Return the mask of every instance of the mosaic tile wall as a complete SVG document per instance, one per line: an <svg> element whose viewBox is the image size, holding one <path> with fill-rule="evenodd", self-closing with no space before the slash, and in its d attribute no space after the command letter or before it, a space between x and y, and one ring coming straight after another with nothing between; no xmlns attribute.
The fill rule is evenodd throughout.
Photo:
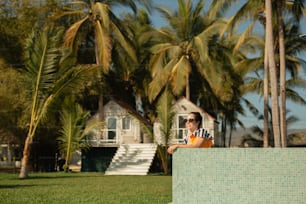
<svg viewBox="0 0 306 204"><path fill-rule="evenodd" d="M172 199L174 204L239 204L302 204L306 203L306 148L255 148L211 148L209 149L179 149L173 154L172 191Z"/></svg>

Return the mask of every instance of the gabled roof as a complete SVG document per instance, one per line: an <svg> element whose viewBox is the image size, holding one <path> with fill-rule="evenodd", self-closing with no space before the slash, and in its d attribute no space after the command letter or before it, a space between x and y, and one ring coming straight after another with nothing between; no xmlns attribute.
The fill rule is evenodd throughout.
<svg viewBox="0 0 306 204"><path fill-rule="evenodd" d="M122 108L124 109L130 114L139 120L147 125L153 126L152 125L146 118L145 118L136 111L133 107L126 103L120 100L116 99L111 99L109 102L104 105L105 106L112 102L116 103L117 104Z"/></svg>
<svg viewBox="0 0 306 204"><path fill-rule="evenodd" d="M219 123L216 118L212 116L206 111L192 102L192 101L189 100L184 97L182 97L176 101L176 104L183 103L185 101L191 105L196 109L199 109L200 112L204 112L209 118L213 120L217 123Z"/></svg>
<svg viewBox="0 0 306 204"><path fill-rule="evenodd" d="M117 104L128 112L133 116L142 122L148 125L152 126L152 124L145 118L136 111L133 107L126 103L120 100L116 99L113 99L106 103L105 106L112 102L116 103ZM176 101L175 104L183 103L185 101L195 108L196 109L197 109L201 112L205 113L210 119L217 123L219 123L216 118L210 115L210 114L200 107L196 105L191 101L185 98L186 97L182 97Z"/></svg>

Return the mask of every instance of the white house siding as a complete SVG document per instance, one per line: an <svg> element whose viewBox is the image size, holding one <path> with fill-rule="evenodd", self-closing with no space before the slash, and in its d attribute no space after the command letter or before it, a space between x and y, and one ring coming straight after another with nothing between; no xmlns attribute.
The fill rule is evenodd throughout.
<svg viewBox="0 0 306 204"><path fill-rule="evenodd" d="M115 102L114 101L110 101L109 103L105 105L104 109L105 117L116 117L117 119L117 126L116 130L118 139L117 143L122 144L127 144L140 143L140 126L138 121L122 107ZM124 130L122 125L124 117L129 117L130 119L130 128Z"/></svg>
<svg viewBox="0 0 306 204"><path fill-rule="evenodd" d="M116 124L116 140L113 144L130 144L145 143L149 143L153 142L152 139L143 132L142 132L140 123L139 119L130 114L131 108L120 102L118 103L115 101L111 101L104 106L104 118L113 117L117 119ZM200 112L203 118L202 126L217 140L218 134L218 124L216 120L206 112L202 109L197 106L190 101L184 98L182 98L176 102L173 106L175 113L172 130L172 139L168 142L169 144L183 142L183 137L178 139L177 137L179 121L177 120L180 115L182 119L186 117L190 112ZM157 122L153 125L154 138L154 142L161 144L165 144L164 138L161 134L160 127L161 129L161 124ZM114 141L106 141L107 126L106 125L102 131L102 136L100 140L96 140L94 144L98 145L109 144ZM122 121L124 117L128 116L130 117L130 129L123 129ZM184 123L181 123L181 127L180 132L184 135L186 130ZM92 138L97 138L97 135Z"/></svg>
<svg viewBox="0 0 306 204"><path fill-rule="evenodd" d="M122 107L114 101L109 101L104 107L104 113L105 125L103 129L99 130L93 130L90 138L92 146L112 146L109 144L118 144L116 145L125 144L141 143L140 125L139 121L129 113L126 109ZM107 124L109 118L116 118L116 126L114 130L116 133L116 140L110 140L107 136L109 130ZM128 129L123 129L123 119L128 116L130 120L130 125ZM92 119L97 121L98 117L98 114L95 114Z"/></svg>
<svg viewBox="0 0 306 204"><path fill-rule="evenodd" d="M202 127L206 129L214 138L218 138L218 123L215 118L211 116L205 111L190 101L185 98L181 98L173 106L175 114L173 124L173 130L174 136L170 142L169 140L170 145L172 143L177 143L182 141L175 138L177 138L177 134L178 125L178 121L177 121L179 116L185 116L185 117L191 112L199 112L202 116Z"/></svg>

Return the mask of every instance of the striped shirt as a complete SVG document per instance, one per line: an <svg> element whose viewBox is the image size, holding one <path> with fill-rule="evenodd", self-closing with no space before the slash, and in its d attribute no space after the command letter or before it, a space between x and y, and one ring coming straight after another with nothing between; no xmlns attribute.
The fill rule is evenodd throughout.
<svg viewBox="0 0 306 204"><path fill-rule="evenodd" d="M202 145L201 144L201 148L207 148L212 146L213 144L213 138L211 134L205 129L203 128L199 128L199 129L190 134L185 136L184 141L186 144L191 143L191 144L195 142L197 137L201 137L204 138L204 141Z"/></svg>

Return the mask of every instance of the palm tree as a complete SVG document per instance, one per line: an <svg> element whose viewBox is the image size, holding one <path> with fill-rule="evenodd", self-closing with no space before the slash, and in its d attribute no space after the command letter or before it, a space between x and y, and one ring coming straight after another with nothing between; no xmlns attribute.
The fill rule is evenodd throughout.
<svg viewBox="0 0 306 204"><path fill-rule="evenodd" d="M24 140L25 130L22 114L26 106L27 101L25 99L26 95L26 91L23 85L23 77L21 73L17 71L13 68L0 60L0 97L0 140L2 144L8 144L8 148L11 149L14 144L20 147L17 149L22 148L22 144ZM7 161L12 162L12 155L10 156L8 155ZM19 157L16 153L14 156ZM8 150L7 153L12 153Z"/></svg>
<svg viewBox="0 0 306 204"><path fill-rule="evenodd" d="M60 130L60 135L57 139L59 142L59 150L66 155L65 158L64 170L67 172L69 169L70 159L72 154L78 150L90 147L85 143L83 141L86 135L94 128L101 126L101 123L92 120L86 125L87 119L88 121L89 112L82 109L82 107L73 100L73 96L66 98L65 99L63 104L62 111L60 114L60 119L62 126Z"/></svg>
<svg viewBox="0 0 306 204"><path fill-rule="evenodd" d="M267 46L265 46L264 55L264 89L263 87L264 95L264 118L263 125L264 123L263 139L264 143L263 147L267 148L269 145L269 136L268 138L269 132L268 122L269 120L269 115L268 111L269 105L269 71L268 60L269 62L268 55L268 51Z"/></svg>
<svg viewBox="0 0 306 204"><path fill-rule="evenodd" d="M238 102L241 95L239 89L242 83L242 79L238 73L243 71L234 65L244 56L236 45L238 41L236 35L228 42L226 38L222 35L226 24L225 20L221 18L223 9L230 5L225 1L213 1L207 13L203 14L204 2L200 1L196 4L192 4L191 1L181 1L178 1L179 8L177 12L173 13L163 8L158 9L169 22L170 28L163 28L154 33L155 37L153 40L158 43L152 47L151 71L153 79L149 87L149 100L152 101L156 99L166 86L170 85L172 93L176 96L183 95L182 91L185 89L185 94L186 98L196 102L202 107L207 110L216 110L209 112L215 116L217 111L222 120L222 133L224 141L228 125L233 129L237 122L240 123L237 117L238 113L242 113L242 108L239 103L233 106L233 101Z"/></svg>
<svg viewBox="0 0 306 204"><path fill-rule="evenodd" d="M204 0L198 1L193 8L192 0L178 0L178 11L173 13L165 8L158 8L159 11L169 23L170 28L162 28L153 33L154 37L153 41L157 43L151 49L153 55L151 59L150 67L153 80L149 86L149 100L154 101L169 83L173 95L180 96L185 87L185 95L188 100L190 97L190 73L200 73L203 77L207 86L214 84L214 79L211 78L212 75L217 74L217 67L212 62L210 52L218 52L212 48L218 38L217 37L225 24L225 21L219 17L218 9L223 7L224 1L213 1L207 14L202 17L204 10Z"/></svg>
<svg viewBox="0 0 306 204"><path fill-rule="evenodd" d="M287 137L286 115L286 93L285 89L286 85L286 58L285 41L284 26L283 9L284 11L286 1L284 0L279 0L281 1L276 1L277 9L278 30L279 46L279 52L280 58L279 56L280 82L280 119L281 137L282 147L286 147L287 145L287 141L286 137ZM302 15L303 3L303 2L299 0L295 0L292 7L291 11L297 13L292 15L295 17L294 21L299 22Z"/></svg>
<svg viewBox="0 0 306 204"><path fill-rule="evenodd" d="M272 1L273 5L273 8L277 8L276 12L277 22L272 26L275 26L275 30L278 30L278 34L275 35L279 42L275 48L275 53L279 52L280 54L278 60L279 70L280 84L279 83L280 89L280 94L281 98L280 102L281 108L280 107L281 127L281 134L282 138L284 138L286 134L286 126L284 118L285 118L285 113L286 105L285 77L286 79L285 73L285 69L289 67L286 65L285 56L286 50L285 52L284 37L284 29L283 27L284 21L282 13L287 9L287 17L289 12L289 15L296 17L294 21L298 23L302 14L303 10L303 4L300 0L290 1L286 1L280 0L282 1ZM251 0L246 2L231 20L229 24L229 28L233 28L234 22L238 22L244 17L249 17L252 21L256 20L260 20L260 21L265 27L266 23L266 18L264 14L265 7L263 1L253 1ZM282 146L286 146L286 139L282 139ZM268 92L266 92L266 101L268 100ZM269 102L265 102L265 108L266 110L267 103ZM256 9L249 9L251 8L258 8ZM263 125L267 126L266 123ZM268 85L265 86L268 87Z"/></svg>
<svg viewBox="0 0 306 204"><path fill-rule="evenodd" d="M257 20L265 26L266 24L266 20L264 14L265 6L263 1L251 0L249 0L232 16L228 24L227 29L229 33L230 34L231 34L233 29L236 28L239 23L240 22L245 19L251 19L252 23L256 21ZM268 104L269 102L268 91L269 83L268 85L269 79L268 81L269 75L269 69L268 62L269 58L268 56L267 47L266 46L264 50L265 55L264 60L264 83L265 81L264 88L264 116L268 117ZM267 146L268 126L268 118L264 118L264 140L265 146ZM256 67L253 68L256 69Z"/></svg>
<svg viewBox="0 0 306 204"><path fill-rule="evenodd" d="M285 50L284 34L283 21L284 23L283 16L283 7L284 1L280 0L282 1L277 1L277 13L278 27L278 31L279 43L278 41L279 47L279 52L280 60L279 58L280 77L279 81L280 85L280 124L281 142L281 146L286 148L287 144L287 138L286 140L287 135L286 116L286 98L285 89L286 71Z"/></svg>
<svg viewBox="0 0 306 204"><path fill-rule="evenodd" d="M238 116L243 115L245 111L242 104L246 104L250 109L255 111L252 104L242 96L246 93L246 90L244 80L249 72L258 64L257 60L252 60L248 59L246 53L250 53L254 49L254 45L258 40L258 36L248 36L252 26L244 32L238 35L223 36L218 43L219 46L218 53L213 59L219 62L219 66L223 72L222 77L215 78L215 85L212 87L218 99L218 103L213 104L210 106L217 110L221 121L221 133L224 146L225 146L227 131L229 128L229 143L228 145L230 148L231 144L232 130L236 128L237 125L244 127L243 121L240 120ZM203 101L208 101L207 97L203 96Z"/></svg>
<svg viewBox="0 0 306 204"><path fill-rule="evenodd" d="M28 177L28 165L30 154L30 148L37 128L42 120L47 117L48 110L53 103L66 91L72 91L79 83L83 81L98 68L93 66L72 67L74 59L70 57L70 53L62 49L61 46L64 30L60 28L54 28L51 24L37 32L35 29L32 34L26 42L25 55L25 66L26 86L30 96L31 106L29 109L30 114L29 118L28 131L24 146L23 155L20 174L19 177L24 178Z"/></svg>
<svg viewBox="0 0 306 204"><path fill-rule="evenodd" d="M243 138L240 145L245 146L246 141L247 142L250 143L250 141L253 145L250 146L255 147L261 147L264 145L264 141L263 137L264 135L264 131L257 125L255 125L251 127L251 129L253 134L248 134L243 136ZM273 125L271 120L269 120L268 125L269 123L268 130L268 142L270 147L274 147L273 130L272 125ZM289 126L291 125L299 119L294 116L288 114L291 112L287 110L287 114L286 122L288 125ZM258 120L263 120L264 118L264 116L263 115L258 113L256 116ZM271 116L271 109L269 106L268 112ZM295 138L290 138L293 139Z"/></svg>
<svg viewBox="0 0 306 204"><path fill-rule="evenodd" d="M173 105L173 97L171 93L168 89L165 89L158 101L157 106L157 119L159 123L160 121L161 127L160 127L162 143L158 145L157 153L159 158L161 161L163 169L165 174L168 174L169 168L168 170L169 163L168 165L169 159L169 154L167 153L167 149L169 145L169 142L172 136L173 136L171 130L173 122L174 114L172 107Z"/></svg>
<svg viewBox="0 0 306 204"><path fill-rule="evenodd" d="M76 2L72 2L71 9L58 15L57 17L70 16L78 16L79 20L73 23L66 32L65 39L65 45L71 48L76 52L77 52L79 46L83 41L82 37L87 36L83 33L93 33L95 48L95 59L97 65L101 65L101 70L98 74L99 81L102 82L102 74L108 72L111 66L111 58L113 44L116 40L121 45L131 59L136 62L137 60L134 49L126 36L124 29L125 27L112 11L110 6L118 5L129 6L135 13L137 7L135 1L131 0L123 1L119 0L103 1L96 1L90 0L87 2L82 1ZM103 118L103 87L100 85L99 108L99 116L102 121ZM144 5L148 8L150 8L150 0L146 0L144 1L139 1L139 3Z"/></svg>
<svg viewBox="0 0 306 204"><path fill-rule="evenodd" d="M148 63L150 55L148 48L150 45L150 33L153 29L148 14L143 10L138 10L136 14L137 15L129 14L122 15L122 19L125 23L127 34L128 32L129 40L135 49L137 58L136 62L130 59L120 44L121 43L114 42L112 57L117 60L113 61L111 70L105 76L105 81L107 89L110 90L110 94L114 97L125 101L132 106L137 106L136 110L143 115L147 115L150 110L147 108L149 104L147 99L148 85L147 85L150 78L150 74L148 68Z"/></svg>

